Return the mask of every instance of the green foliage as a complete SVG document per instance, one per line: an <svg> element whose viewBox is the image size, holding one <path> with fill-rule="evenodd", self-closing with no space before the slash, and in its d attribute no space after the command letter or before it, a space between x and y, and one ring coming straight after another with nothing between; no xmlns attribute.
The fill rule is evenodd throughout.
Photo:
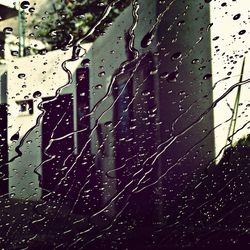
<svg viewBox="0 0 250 250"><path fill-rule="evenodd" d="M233 114L231 119L228 133L227 137L227 141L228 140L229 137L231 142L230 144L232 145L233 141L233 139L235 132L236 128L236 124L238 117L238 110L240 101L241 89L241 85L239 85L237 91L236 98L235 96L235 101L233 109ZM245 63L245 58L244 56L243 61L241 71L239 82L240 83L242 82L243 78ZM226 141L226 146L227 144L227 142Z"/></svg>
<svg viewBox="0 0 250 250"><path fill-rule="evenodd" d="M50 11L45 19L40 21L38 17L33 24L36 29L36 36L41 40L50 45L54 49L66 47L73 35L73 42L83 37L94 24L98 21L108 4L114 1L112 0L67 0L63 1L61 0L57 0L54 5L54 9ZM109 14L101 24L95 31L92 35L87 38L86 42L91 42L93 41L104 32L106 27L110 25L115 18L131 3L131 0L119 0L112 9Z"/></svg>
<svg viewBox="0 0 250 250"><path fill-rule="evenodd" d="M247 135L239 140L236 145L237 146L242 146L250 148L250 134Z"/></svg>

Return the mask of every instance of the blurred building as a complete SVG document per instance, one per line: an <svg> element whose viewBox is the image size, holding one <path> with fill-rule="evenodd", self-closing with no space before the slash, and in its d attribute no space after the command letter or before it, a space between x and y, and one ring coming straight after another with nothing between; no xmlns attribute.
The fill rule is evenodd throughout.
<svg viewBox="0 0 250 250"><path fill-rule="evenodd" d="M52 51L44 55L28 56L8 62L2 72L1 97L3 120L2 147L1 155L5 157L1 162L6 162L8 154L9 164L3 164L2 169L8 169L8 177L4 175L10 196L20 199L39 199L53 195L59 195L73 204L79 202L78 209L84 212L93 210L108 202L107 210L112 211L123 206L119 198L140 194L139 203L141 207L153 200L160 209L171 206L178 194L203 173L208 164L214 156L213 119L212 98L210 34L207 28L209 21L209 4L198 10L198 5L191 0L185 5L179 5L177 1L170 2L142 0L138 9L129 6L99 38L92 44L83 44L79 60L65 62L72 57L73 51ZM160 197L168 197L169 204L163 204ZM149 196L146 190L152 190ZM6 102L9 108L6 112Z"/></svg>

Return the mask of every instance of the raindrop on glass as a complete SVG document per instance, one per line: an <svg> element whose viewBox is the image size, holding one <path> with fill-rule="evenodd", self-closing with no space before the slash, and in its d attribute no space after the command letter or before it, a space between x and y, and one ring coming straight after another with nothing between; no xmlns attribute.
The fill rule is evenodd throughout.
<svg viewBox="0 0 250 250"><path fill-rule="evenodd" d="M185 24L185 22L186 21L182 20L178 22L177 25L177 26L181 26Z"/></svg>
<svg viewBox="0 0 250 250"><path fill-rule="evenodd" d="M48 52L47 49L43 49L39 51L40 56L41 55L44 55Z"/></svg>
<svg viewBox="0 0 250 250"><path fill-rule="evenodd" d="M40 97L42 95L40 91L36 91L33 93L33 97L36 98Z"/></svg>
<svg viewBox="0 0 250 250"><path fill-rule="evenodd" d="M246 33L246 30L242 30L237 34L242 35Z"/></svg>
<svg viewBox="0 0 250 250"><path fill-rule="evenodd" d="M233 20L238 20L240 18L241 14L236 14L233 18Z"/></svg>
<svg viewBox="0 0 250 250"><path fill-rule="evenodd" d="M103 71L99 73L98 76L101 77L105 76L105 72Z"/></svg>
<svg viewBox="0 0 250 250"><path fill-rule="evenodd" d="M160 75L160 79L165 79L169 76L169 72L165 72Z"/></svg>
<svg viewBox="0 0 250 250"><path fill-rule="evenodd" d="M104 125L107 127L111 126L112 125L112 121L107 121Z"/></svg>
<svg viewBox="0 0 250 250"><path fill-rule="evenodd" d="M23 9L27 9L28 8L30 4L29 1L22 1L20 5L21 8Z"/></svg>
<svg viewBox="0 0 250 250"><path fill-rule="evenodd" d="M148 96L152 93L150 91L146 90L145 89L142 93L142 96Z"/></svg>
<svg viewBox="0 0 250 250"><path fill-rule="evenodd" d="M83 61L82 59L81 66L86 67L88 67L90 63L90 60L88 59L84 59Z"/></svg>
<svg viewBox="0 0 250 250"><path fill-rule="evenodd" d="M173 60L178 60L182 55L182 53L180 52L178 52L176 53L171 56L172 61Z"/></svg>
<svg viewBox="0 0 250 250"><path fill-rule="evenodd" d="M158 70L157 68L153 68L150 72L150 75L154 75L157 74Z"/></svg>
<svg viewBox="0 0 250 250"><path fill-rule="evenodd" d="M17 132L13 135L12 136L10 139L12 142L13 140L13 142L18 140L19 138L19 131Z"/></svg>
<svg viewBox="0 0 250 250"><path fill-rule="evenodd" d="M11 50L11 55L14 56L18 56L19 54L19 52L14 50L12 52Z"/></svg>
<svg viewBox="0 0 250 250"><path fill-rule="evenodd" d="M170 73L168 77L167 76L167 81L170 82L176 82L177 80L177 78L179 74L180 73L176 71L171 73Z"/></svg>
<svg viewBox="0 0 250 250"><path fill-rule="evenodd" d="M212 74L210 73L208 74L207 74L202 78L205 80L207 80L211 78L212 76Z"/></svg>
<svg viewBox="0 0 250 250"><path fill-rule="evenodd" d="M6 27L3 29L3 33L6 35L12 34L13 30L11 27Z"/></svg>
<svg viewBox="0 0 250 250"><path fill-rule="evenodd" d="M153 39L154 39L154 35L153 31L149 32L143 37L143 38L141 42L141 46L142 48L146 48L151 44Z"/></svg>
<svg viewBox="0 0 250 250"><path fill-rule="evenodd" d="M99 84L95 86L95 89L101 89L103 87L101 86L103 85Z"/></svg>
<svg viewBox="0 0 250 250"><path fill-rule="evenodd" d="M192 62L192 64L198 64L200 62L199 59L193 59Z"/></svg>
<svg viewBox="0 0 250 250"><path fill-rule="evenodd" d="M35 8L34 7L30 7L32 8L29 8L29 12L31 13L35 12Z"/></svg>
<svg viewBox="0 0 250 250"><path fill-rule="evenodd" d="M24 73L20 73L19 75L18 73L18 78L23 79L24 79L26 75Z"/></svg>

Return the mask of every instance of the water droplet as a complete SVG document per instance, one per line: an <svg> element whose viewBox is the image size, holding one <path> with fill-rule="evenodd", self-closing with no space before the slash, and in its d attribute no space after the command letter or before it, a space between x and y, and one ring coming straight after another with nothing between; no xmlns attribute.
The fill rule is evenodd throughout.
<svg viewBox="0 0 250 250"><path fill-rule="evenodd" d="M193 59L191 63L193 64L197 64L201 61L198 59Z"/></svg>
<svg viewBox="0 0 250 250"><path fill-rule="evenodd" d="M142 91L141 95L142 93L142 96L148 96L152 93L151 92L147 90L143 90L145 91Z"/></svg>
<svg viewBox="0 0 250 250"><path fill-rule="evenodd" d="M103 85L99 84L95 86L95 89L101 89L103 87L101 86Z"/></svg>
<svg viewBox="0 0 250 250"><path fill-rule="evenodd" d="M101 77L105 76L105 71L103 71L99 73L98 76Z"/></svg>
<svg viewBox="0 0 250 250"><path fill-rule="evenodd" d="M107 121L107 123L106 121L104 125L107 127L108 127L112 125L112 121Z"/></svg>
<svg viewBox="0 0 250 250"><path fill-rule="evenodd" d="M181 26L185 24L185 22L186 21L182 20L178 22L177 25L178 26L180 27Z"/></svg>
<svg viewBox="0 0 250 250"><path fill-rule="evenodd" d="M196 44L200 43L203 39L202 35L200 38L199 36L199 38L196 42Z"/></svg>
<svg viewBox="0 0 250 250"><path fill-rule="evenodd" d="M238 20L240 18L241 14L239 13L240 14L236 14L233 18L233 20Z"/></svg>
<svg viewBox="0 0 250 250"><path fill-rule="evenodd" d="M174 60L178 60L182 55L182 53L181 52L177 52L171 56L171 59Z"/></svg>
<svg viewBox="0 0 250 250"><path fill-rule="evenodd" d="M47 49L43 49L39 51L40 56L41 55L44 55L48 52Z"/></svg>
<svg viewBox="0 0 250 250"><path fill-rule="evenodd" d="M29 12L32 13L36 10L34 9L36 8L32 7L30 9L29 7Z"/></svg>
<svg viewBox="0 0 250 250"><path fill-rule="evenodd" d="M207 27L207 31L209 31L209 30L213 25L213 23L210 23Z"/></svg>
<svg viewBox="0 0 250 250"><path fill-rule="evenodd" d="M213 41L215 41L219 39L219 36L217 36L213 38Z"/></svg>
<svg viewBox="0 0 250 250"><path fill-rule="evenodd" d="M211 75L213 74L209 73L207 74L202 78L205 80L207 80L211 78L213 76Z"/></svg>
<svg viewBox="0 0 250 250"><path fill-rule="evenodd" d="M42 94L40 91L36 91L33 93L33 97L36 98L40 97Z"/></svg>
<svg viewBox="0 0 250 250"><path fill-rule="evenodd" d="M14 56L18 56L19 54L19 52L17 51L13 51L15 50L11 51L11 55Z"/></svg>
<svg viewBox="0 0 250 250"><path fill-rule="evenodd" d="M160 79L165 79L169 76L169 72L165 72L160 75Z"/></svg>
<svg viewBox="0 0 250 250"><path fill-rule="evenodd" d="M143 38L141 42L141 46L142 48L146 48L151 44L153 39L154 39L155 36L153 31L149 32L143 37Z"/></svg>
<svg viewBox="0 0 250 250"><path fill-rule="evenodd" d="M177 71L170 73L168 77L167 76L167 81L170 82L176 82L179 75L179 72Z"/></svg>
<svg viewBox="0 0 250 250"><path fill-rule="evenodd" d="M132 126L131 125L129 129L131 130L135 130L136 129L136 125Z"/></svg>
<svg viewBox="0 0 250 250"><path fill-rule="evenodd" d="M213 0L204 0L206 4L207 3L209 3Z"/></svg>
<svg viewBox="0 0 250 250"><path fill-rule="evenodd" d="M81 66L86 67L88 67L90 63L90 60L88 59L84 59L83 61L82 59Z"/></svg>
<svg viewBox="0 0 250 250"><path fill-rule="evenodd" d="M53 36L56 37L57 35L57 30L52 30L49 34L52 38Z"/></svg>
<svg viewBox="0 0 250 250"><path fill-rule="evenodd" d="M158 70L155 66L154 68L152 68L151 72L150 70L150 75L154 75L157 74Z"/></svg>
<svg viewBox="0 0 250 250"><path fill-rule="evenodd" d="M13 30L11 27L6 27L3 29L3 33L6 35L12 34Z"/></svg>
<svg viewBox="0 0 250 250"><path fill-rule="evenodd" d="M187 93L184 91L180 91L179 94L181 96L185 95Z"/></svg>
<svg viewBox="0 0 250 250"><path fill-rule="evenodd" d="M206 66L201 66L199 69L200 71L206 68Z"/></svg>
<svg viewBox="0 0 250 250"><path fill-rule="evenodd" d="M157 111L157 106L152 106L154 107L151 107L148 111L149 114L156 113Z"/></svg>
<svg viewBox="0 0 250 250"><path fill-rule="evenodd" d="M22 1L20 5L21 8L23 9L27 9L28 8L30 4L29 1Z"/></svg>
<svg viewBox="0 0 250 250"><path fill-rule="evenodd" d="M23 79L24 79L26 75L24 73L20 73L19 75L18 73L18 78Z"/></svg>
<svg viewBox="0 0 250 250"><path fill-rule="evenodd" d="M19 138L19 131L15 133L10 139L12 142L13 140L13 142L18 140Z"/></svg>
<svg viewBox="0 0 250 250"><path fill-rule="evenodd" d="M237 34L242 35L246 33L246 30L242 30Z"/></svg>

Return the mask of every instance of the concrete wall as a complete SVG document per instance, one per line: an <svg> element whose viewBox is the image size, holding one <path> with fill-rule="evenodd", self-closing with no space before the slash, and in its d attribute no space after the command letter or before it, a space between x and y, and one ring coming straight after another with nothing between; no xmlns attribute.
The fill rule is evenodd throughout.
<svg viewBox="0 0 250 250"><path fill-rule="evenodd" d="M104 203L107 201L117 193L117 182L111 178L107 178L107 173L112 172L111 176L115 176L115 171L111 171L120 166L115 166L115 148L114 129L110 123L110 122L114 121L114 98L112 93L112 89L115 84L116 78L114 75L120 72L124 63L129 60L126 50L126 40L125 36L129 29L133 30L135 39L132 45L139 55L145 54L150 51L153 52L157 41L156 39L149 47L145 49L141 47L141 41L142 39L148 31L149 27L153 24L156 18L156 2L149 0L143 0L139 1L138 20L133 16L133 9L131 5L122 13L105 32L105 34L97 39L94 43L92 49L92 59L90 63L90 83L91 109L96 108L92 116L91 125L93 130L92 145L92 152L95 156L97 165L101 173L103 186L103 195ZM100 145L97 138L97 131L95 126L97 120L100 125L104 127L106 131L103 135L103 137L107 136L105 144L107 154L103 155L98 152ZM139 76L135 73L133 77ZM109 126L105 126L105 124L109 124Z"/></svg>
<svg viewBox="0 0 250 250"><path fill-rule="evenodd" d="M91 124L92 133L91 140L91 150L97 164L97 170L101 172L104 202L116 193L116 182L106 176L107 172L115 168L113 126L106 126L106 133L107 137L105 145L107 154L103 155L99 152L100 143L97 136L97 124L106 125L114 120L113 98L111 88L114 82L112 76L119 71L120 66L129 59L126 52L125 35L129 30L135 38L132 48L134 55L144 55L150 52L152 56L152 62L155 66L150 78L134 99L133 108L137 124L136 134L142 139L135 138L136 152L138 159L137 165L141 168L145 165L145 169L148 173L143 177L144 172L138 175L138 181L142 178L143 182L138 186L137 191L151 185L157 186L168 171L173 168L178 170L172 172L175 178L166 179L165 183L170 185L168 190L172 190L178 186L182 188L198 170L204 169L207 163L213 156L213 116L211 111L202 119L192 125L198 118L212 103L211 80L207 75L211 73L210 58L210 36L206 29L209 22L209 13L208 4L199 9L199 3L193 3L189 0L187 5L178 5L177 0L160 20L157 29L153 29L157 19L167 6L150 0L144 1L140 0L138 11L138 20L130 5L106 31L104 35L98 38L92 46L87 46L87 54L76 61L68 63L74 78L76 69L84 58L90 59L90 94ZM61 62L70 57L72 50L63 55L58 52L51 52L44 56L29 57L16 60L8 65L8 75L9 133L8 138L10 154L10 159L17 155L15 149L21 139L14 142L9 139L19 131L19 139L34 125L40 112L36 107L42 98L34 98L34 114L26 117L19 116L16 101L32 98L34 91L41 91L42 97L49 96L54 96L56 89L67 83L67 75L61 68ZM41 194L38 183L38 179L33 170L41 163L41 132L38 125L24 141L21 148L23 155L10 163L10 192L19 198L29 198L38 199ZM147 135L143 119L145 118L140 111L146 107L141 95L149 86L154 93L154 97L156 104L156 115L154 136L150 136L159 147L153 145L149 155L139 151L141 147L147 150L148 144L140 145L145 142ZM133 77L136 84L144 80L138 70ZM63 88L63 93L75 93L75 85ZM179 159L183 160L180 166L176 168L175 164ZM177 66L179 73L178 78L173 77ZM26 74L23 79L17 78L20 73ZM149 36L151 30L155 31L152 37ZM170 142L169 148L163 148ZM193 149L186 155L188 149ZM203 79L206 74L208 79ZM186 129L185 133L181 132Z"/></svg>
<svg viewBox="0 0 250 250"><path fill-rule="evenodd" d="M162 182L162 192L170 198L165 203L166 208L176 201L176 194L180 194L185 189L199 182L200 175L208 165L209 161L213 159L214 155L213 114L213 109L208 111L213 101L211 69L210 32L207 28L210 22L209 13L209 5L203 1L196 1L188 0L180 2L181 1L161 1L158 5L158 15L161 19L158 28L158 37L159 43L157 47L159 54L159 61L160 63L158 72L160 76L159 89L159 119L161 123L160 128L160 141L161 145L154 156L161 164L159 175Z"/></svg>
<svg viewBox="0 0 250 250"><path fill-rule="evenodd" d="M209 5L198 2L188 1L180 5L178 1L168 1L156 3L156 1L139 1L139 19L135 23L135 39L134 48L141 55L152 52L155 66L151 81L155 93L156 111L155 130L153 143L157 144L149 154L148 145L140 144L145 140L147 132L139 110L145 110L142 97L136 97L132 106L137 123L134 141L137 148L145 148L147 152L134 151L137 161L136 166L142 170L133 181L133 185L140 184L134 189L136 193L148 187L160 187L159 195L169 196L169 200L176 198L175 194L188 187L191 180L195 183L210 161L214 156L213 110L207 111L213 100L212 93L210 37L210 31L206 29L210 22L209 15ZM107 31L104 35L93 44L93 56L91 81L93 92L92 107L104 97L111 82L110 79L120 64L126 61L124 33L133 25L132 7L130 6ZM105 112L114 100L109 95L97 109L93 117L92 127L101 114L100 124L114 120L112 108ZM103 174L116 164L103 161L102 166ZM134 77L135 82L141 82L137 71ZM92 144L93 153L97 150L96 145ZM101 88L95 89L94 86L101 84ZM110 147L112 155L112 138ZM106 179L105 183L110 181Z"/></svg>
<svg viewBox="0 0 250 250"><path fill-rule="evenodd" d="M75 75L73 74L73 80L72 84L68 85L68 76L62 68L61 64L71 56L71 51L64 52L60 51L54 51L43 55L24 57L8 63L7 68L7 79L8 127L9 162L9 190L11 197L22 199L39 199L41 195L41 191L39 184L38 176L34 171L41 163L41 122L36 126L38 117L43 112L37 107L42 100L42 98L55 96L57 89L62 88L60 94L65 94L69 93L75 96ZM26 100L33 100L34 107L33 114L25 113L21 113L19 102ZM79 65L81 61L77 61L65 64L73 73ZM33 96L38 90L42 96ZM90 46L88 44L84 46L88 50ZM20 152L17 151L21 142ZM37 172L42 171L38 167Z"/></svg>
<svg viewBox="0 0 250 250"><path fill-rule="evenodd" d="M50 52L43 56L31 56L14 60L8 64L8 102L9 108L8 129L9 159L15 158L18 154L15 150L20 141L29 129L35 126L37 118L41 112L37 107L42 97L50 96L54 96L56 90L67 82L67 75L61 68L61 63L66 59L70 58L72 52L68 51L64 56L61 52ZM112 76L127 59L125 48L125 34L133 24L132 8L130 6L115 22L106 32L104 36L97 39L93 46L84 57L90 59L90 98L91 110L105 96L110 85ZM39 189L38 176L33 171L41 162L41 129L38 125L29 135L25 140L21 148L22 156L17 158L9 164L9 175L10 179L9 183L10 191L17 198L27 198L36 199L40 197L42 191ZM100 145L98 144L95 125L97 118L102 125L113 120L113 110L108 108L114 101L110 92L108 98L101 102L91 116L92 128L94 128L91 142L92 152L95 156ZM155 4L148 0L148 6L144 5L140 6L139 14L140 12L139 23L134 30L136 39L134 45L141 53L145 52L140 47L140 41L147 27L152 24L155 18ZM32 95L36 91L40 91L42 94L41 98L34 99L34 114L29 116L19 116L18 106L16 102L26 99L33 99ZM112 133L109 136L110 144L107 144L108 155L101 162L103 177L107 171L114 168L114 159L112 142L114 139ZM74 63L68 63L75 65L70 67L75 79L75 69L80 65L82 58ZM13 142L9 139L18 132L19 134L19 140ZM74 93L74 88L68 87L64 89L64 93ZM107 183L107 186L111 185L111 193L115 192L113 184ZM23 79L18 78L18 74L26 74ZM95 161L99 161L97 156ZM106 194L105 197L110 196Z"/></svg>

